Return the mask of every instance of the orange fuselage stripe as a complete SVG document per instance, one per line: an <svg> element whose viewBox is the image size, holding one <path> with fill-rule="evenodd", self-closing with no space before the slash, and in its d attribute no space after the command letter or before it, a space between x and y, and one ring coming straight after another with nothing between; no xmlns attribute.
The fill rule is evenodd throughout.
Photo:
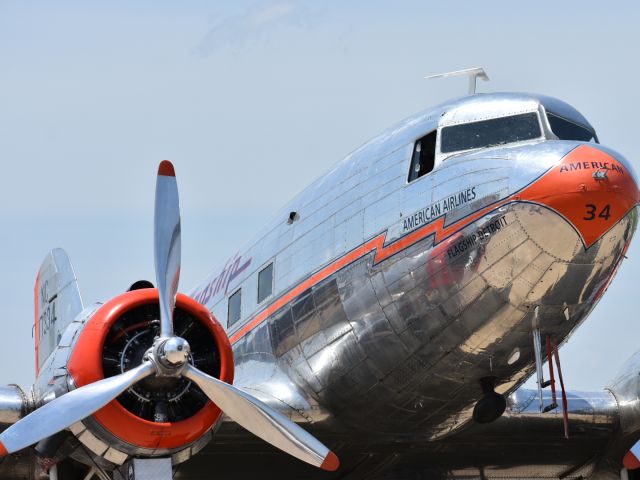
<svg viewBox="0 0 640 480"><path fill-rule="evenodd" d="M351 263L374 251L376 252L374 263L378 263L403 250L432 234L436 235L435 243L439 243L466 226L495 209L512 200L508 198L486 207L465 218L460 220L445 228L444 223L444 217L440 217L433 222L428 224L401 238L395 242L386 246L384 244L386 232L382 233L346 254L300 283L262 311L257 316L236 332L230 338L232 345L236 342L268 317L305 291Z"/></svg>

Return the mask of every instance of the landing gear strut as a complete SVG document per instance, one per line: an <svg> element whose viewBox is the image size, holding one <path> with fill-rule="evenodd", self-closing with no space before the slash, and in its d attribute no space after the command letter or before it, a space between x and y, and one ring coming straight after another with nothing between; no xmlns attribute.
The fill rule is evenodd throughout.
<svg viewBox="0 0 640 480"><path fill-rule="evenodd" d="M500 417L504 412L506 408L506 401L504 396L495 392L495 377L491 376L480 378L480 384L483 392L483 396L475 405L473 413L473 419L478 423L489 423L494 421Z"/></svg>

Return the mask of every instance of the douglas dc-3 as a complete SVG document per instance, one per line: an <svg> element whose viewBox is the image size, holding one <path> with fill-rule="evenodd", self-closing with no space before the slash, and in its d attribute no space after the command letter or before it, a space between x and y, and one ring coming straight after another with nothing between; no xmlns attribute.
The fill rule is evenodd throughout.
<svg viewBox="0 0 640 480"><path fill-rule="evenodd" d="M636 354L601 393L565 391L558 348L582 323L606 291L625 255L637 225L640 192L633 168L621 155L600 143L590 121L565 102L538 94L476 93L433 107L401 122L360 147L289 202L257 236L188 295L177 293L180 270L180 220L175 169L169 161L161 161L157 175L154 231L156 286L143 279L107 302L84 305L70 261L62 249L52 250L44 259L35 284L35 349L37 377L33 387L4 386L0 390L0 479L12 479L286 479L637 478L640 461L640 357ZM534 373L538 389L520 387Z"/></svg>

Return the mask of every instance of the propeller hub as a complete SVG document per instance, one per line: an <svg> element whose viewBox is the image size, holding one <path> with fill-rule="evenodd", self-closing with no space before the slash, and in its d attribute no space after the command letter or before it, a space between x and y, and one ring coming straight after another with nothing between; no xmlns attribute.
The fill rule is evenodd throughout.
<svg viewBox="0 0 640 480"><path fill-rule="evenodd" d="M160 348L160 358L162 362L172 367L180 366L186 364L189 358L190 352L190 347L188 342L184 339L180 337L171 337L162 344Z"/></svg>

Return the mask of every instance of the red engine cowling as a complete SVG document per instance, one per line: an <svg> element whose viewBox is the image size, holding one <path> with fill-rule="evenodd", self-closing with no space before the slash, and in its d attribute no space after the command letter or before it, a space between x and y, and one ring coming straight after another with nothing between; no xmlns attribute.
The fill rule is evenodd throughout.
<svg viewBox="0 0 640 480"><path fill-rule="evenodd" d="M143 453L176 452L194 443L210 430L222 413L194 384L184 378L151 376L130 388L123 394L83 422L94 435L110 446L117 444L117 450L130 455ZM140 364L144 355L159 331L158 293L156 289L142 289L125 293L105 303L89 319L77 339L68 363L68 370L77 388L123 372ZM199 369L228 383L233 383L233 355L226 332L212 315L204 306L187 296L178 293L174 318L174 331L189 342L192 354L189 361ZM101 428L91 428L95 421Z"/></svg>

